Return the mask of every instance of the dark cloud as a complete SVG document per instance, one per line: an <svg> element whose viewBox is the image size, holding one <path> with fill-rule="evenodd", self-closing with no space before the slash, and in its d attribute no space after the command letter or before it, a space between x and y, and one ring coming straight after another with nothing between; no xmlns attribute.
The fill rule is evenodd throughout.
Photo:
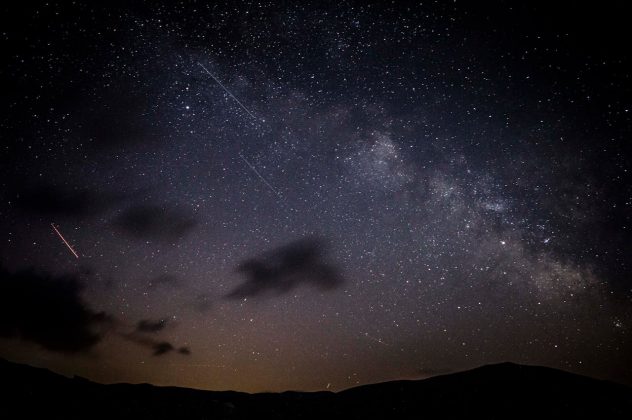
<svg viewBox="0 0 632 420"><path fill-rule="evenodd" d="M176 276L169 274L162 274L151 279L147 285L151 288L161 287L160 286L174 287L179 286L180 282Z"/></svg>
<svg viewBox="0 0 632 420"><path fill-rule="evenodd" d="M158 340L152 337L149 337L137 331L134 331L130 333L122 333L120 336L133 343L151 350L154 356L161 356L175 350L175 347L170 342L163 340Z"/></svg>
<svg viewBox="0 0 632 420"><path fill-rule="evenodd" d="M123 199L123 196L115 194L83 188L67 188L45 183L40 184L31 185L18 191L14 191L17 205L22 210L34 214L59 217L87 217L97 215Z"/></svg>
<svg viewBox="0 0 632 420"><path fill-rule="evenodd" d="M82 286L78 278L73 276L63 276L57 277L47 273L38 273L32 270L25 270L11 273L0 266L0 337L18 338L38 344L51 351L71 353L87 352L98 343L112 324L112 318L103 312L95 312L82 301L80 294Z"/></svg>
<svg viewBox="0 0 632 420"><path fill-rule="evenodd" d="M151 333L156 333L163 330L167 324L167 319L160 319L156 321L148 320L143 320L139 321L136 328L138 332Z"/></svg>
<svg viewBox="0 0 632 420"><path fill-rule="evenodd" d="M176 348L170 343L166 341L161 341L161 342L154 343L152 347L154 351L152 355L157 356L163 355L172 351Z"/></svg>
<svg viewBox="0 0 632 420"><path fill-rule="evenodd" d="M184 355L190 355L191 353L190 348L183 346L177 348L170 342L163 339L155 338L155 334L157 334L164 330L167 324L167 318L162 318L156 321L148 320L140 320L137 324L135 329L131 332L127 332L119 333L121 337L140 346L150 349L154 356L161 356L168 353L175 352Z"/></svg>
<svg viewBox="0 0 632 420"><path fill-rule="evenodd" d="M171 241L180 239L192 230L197 223L194 219L175 209L169 209L162 207L151 205L140 205L128 209L115 219L114 224L124 232L131 236L136 238L162 240Z"/></svg>
<svg viewBox="0 0 632 420"><path fill-rule="evenodd" d="M66 353L76 353L87 352L100 342L107 333L114 332L137 344L151 349L154 355L158 356L174 351L187 356L191 353L189 347L175 347L169 342L152 338L145 335L158 333L166 327L166 318L155 321L147 320L139 321L134 332L121 334L122 323L104 312L97 312L90 308L81 298L82 284L77 276L70 275L60 276L28 270L24 270L13 273L0 266L0 337L11 338L18 338L38 344L47 350Z"/></svg>
<svg viewBox="0 0 632 420"><path fill-rule="evenodd" d="M343 279L337 268L325 259L325 247L322 239L309 237L301 240L295 241L256 258L245 260L236 269L245 275L246 280L227 295L228 298L235 299L272 294L280 295L288 292L301 284L312 285L324 290L334 289L343 283Z"/></svg>

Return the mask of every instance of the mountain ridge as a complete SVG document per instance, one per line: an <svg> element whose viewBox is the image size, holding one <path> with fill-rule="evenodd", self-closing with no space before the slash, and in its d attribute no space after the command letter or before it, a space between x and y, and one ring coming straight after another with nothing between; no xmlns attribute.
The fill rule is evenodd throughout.
<svg viewBox="0 0 632 420"><path fill-rule="evenodd" d="M336 392L331 391L266 393L249 393L234 391L213 391L147 384L100 384L78 376L69 378L42 368L18 364L0 359L0 370L3 388L3 406L11 412L21 413L21 417L67 418L202 419L211 418L242 419L260 416L279 418L323 419L329 417L354 419L380 417L399 419L428 415L452 418L474 415L480 415L489 418L573 417L580 418L628 418L632 413L632 388L619 384L546 367L504 363L486 365L462 372L444 374L421 380L401 380L362 385Z"/></svg>

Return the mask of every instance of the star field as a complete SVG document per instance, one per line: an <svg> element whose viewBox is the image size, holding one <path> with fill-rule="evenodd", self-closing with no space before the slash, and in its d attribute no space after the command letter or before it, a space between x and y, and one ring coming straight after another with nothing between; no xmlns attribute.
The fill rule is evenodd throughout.
<svg viewBox="0 0 632 420"><path fill-rule="evenodd" d="M145 382L219 390L265 391L342 389L361 384L404 378L420 378L502 361L545 365L626 383L632 383L630 228L629 140L632 125L631 70L619 2L594 12L575 5L573 11L499 2L479 6L460 2L384 3L173 2L112 6L48 2L23 9L2 5L2 72L0 251L3 295L0 330L0 356L104 382ZM53 222L79 255L76 259L50 228ZM596 34L583 25L587 18L603 30Z"/></svg>

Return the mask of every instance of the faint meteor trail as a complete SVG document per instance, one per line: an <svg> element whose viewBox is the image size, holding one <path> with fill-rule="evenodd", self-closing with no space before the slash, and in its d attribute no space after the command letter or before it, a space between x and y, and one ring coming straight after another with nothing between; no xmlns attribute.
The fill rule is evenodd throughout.
<svg viewBox="0 0 632 420"><path fill-rule="evenodd" d="M278 197L282 199L283 198L281 194L260 174L257 170L243 155L239 154L239 156L255 173L269 188L271 191L275 193Z"/></svg>
<svg viewBox="0 0 632 420"><path fill-rule="evenodd" d="M364 335L366 337L378 343L386 346L390 346L389 344L385 342L378 338L372 336L365 332Z"/></svg>
<svg viewBox="0 0 632 420"><path fill-rule="evenodd" d="M66 240L60 232L52 222L51 224L52 227L56 233L62 240L67 247L78 260L79 256Z"/></svg>
<svg viewBox="0 0 632 420"><path fill-rule="evenodd" d="M218 78L213 75L202 63L198 62L197 63L213 80L217 82L227 94L235 100L244 111L254 119L258 121L265 122L265 120L257 118L254 114L225 87ZM259 172L243 155L239 154L239 156L248 166L272 192L280 198L283 199L281 193L268 182Z"/></svg>
<svg viewBox="0 0 632 420"><path fill-rule="evenodd" d="M225 92L229 95L240 105L242 109L248 113L252 118L258 121L259 121L259 119L239 101L212 73L203 65L199 62L197 64L210 76L222 87Z"/></svg>

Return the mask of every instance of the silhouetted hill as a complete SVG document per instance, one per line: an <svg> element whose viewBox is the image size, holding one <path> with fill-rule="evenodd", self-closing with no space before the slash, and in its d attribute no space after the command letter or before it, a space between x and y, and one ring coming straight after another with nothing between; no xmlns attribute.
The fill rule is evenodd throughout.
<svg viewBox="0 0 632 420"><path fill-rule="evenodd" d="M146 384L135 385L123 384L103 385L81 378L67 378L46 370L0 360L0 377L2 381L2 413L14 413L12 418L117 419L238 419L255 418L292 419L325 419L332 418L355 419L378 418L388 419L429 418L603 418L632 419L632 389L625 386L548 368L507 363L485 366L468 371L414 381L397 381L361 386L337 393L325 392L310 393L300 392L249 394L237 392L214 392L172 387L158 387Z"/></svg>

